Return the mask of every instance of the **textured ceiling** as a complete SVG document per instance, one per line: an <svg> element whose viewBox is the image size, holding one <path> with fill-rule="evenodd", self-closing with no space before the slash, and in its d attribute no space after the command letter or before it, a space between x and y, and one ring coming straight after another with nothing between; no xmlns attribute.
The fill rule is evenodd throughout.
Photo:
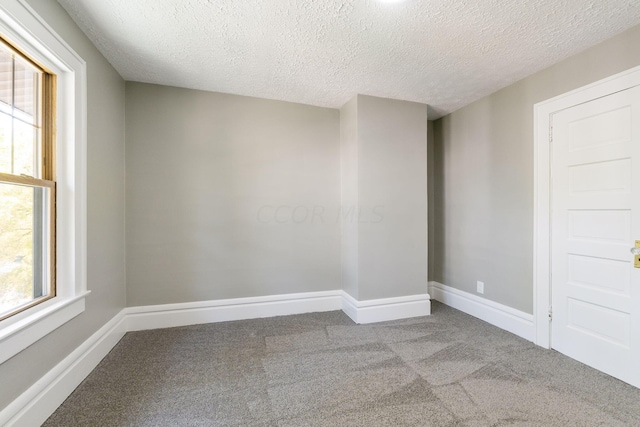
<svg viewBox="0 0 640 427"><path fill-rule="evenodd" d="M402 3L386 3L370 0L58 0L123 77L128 80L283 100L337 108L358 93L421 102L431 105L432 118L448 113L633 26L640 23L640 0L409 0Z"/></svg>

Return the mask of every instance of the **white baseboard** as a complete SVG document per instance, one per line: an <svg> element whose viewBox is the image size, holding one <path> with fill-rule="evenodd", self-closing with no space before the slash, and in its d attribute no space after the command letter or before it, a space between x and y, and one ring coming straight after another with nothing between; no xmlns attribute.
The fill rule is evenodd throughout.
<svg viewBox="0 0 640 427"><path fill-rule="evenodd" d="M0 412L0 425L16 427L41 425L89 374L128 331L134 331L238 320L317 312L342 310L357 323L369 323L428 315L430 311L430 300L428 294L376 300L358 301L341 290L233 299L150 306L129 307L124 309L21 395Z"/></svg>
<svg viewBox="0 0 640 427"><path fill-rule="evenodd" d="M313 292L306 293L207 301L149 306L129 307L124 310L127 315L129 331L174 327L198 324L269 317L316 312L333 311L342 309L342 290L335 291Z"/></svg>
<svg viewBox="0 0 640 427"><path fill-rule="evenodd" d="M40 426L53 413L109 352L126 333L126 320L124 314L120 312L82 344L10 404L0 411L0 426L24 427Z"/></svg>
<svg viewBox="0 0 640 427"><path fill-rule="evenodd" d="M534 341L534 328L533 315L509 307L445 285L437 282L429 282L429 292L433 299L451 307L473 316L530 341Z"/></svg>
<svg viewBox="0 0 640 427"><path fill-rule="evenodd" d="M362 324L416 317L429 315L431 312L430 295L426 294L392 298L358 301L344 291L343 296L342 309L355 323Z"/></svg>

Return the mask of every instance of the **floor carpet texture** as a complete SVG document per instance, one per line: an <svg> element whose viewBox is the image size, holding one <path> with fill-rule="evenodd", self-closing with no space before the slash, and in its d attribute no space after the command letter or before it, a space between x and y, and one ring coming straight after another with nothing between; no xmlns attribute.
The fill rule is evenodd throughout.
<svg viewBox="0 0 640 427"><path fill-rule="evenodd" d="M340 311L201 325L128 333L100 364L46 422L45 426L278 426L285 427L328 426L640 426L640 390L581 364L554 351L545 350L509 333L434 301L431 316L366 325L356 325Z"/></svg>

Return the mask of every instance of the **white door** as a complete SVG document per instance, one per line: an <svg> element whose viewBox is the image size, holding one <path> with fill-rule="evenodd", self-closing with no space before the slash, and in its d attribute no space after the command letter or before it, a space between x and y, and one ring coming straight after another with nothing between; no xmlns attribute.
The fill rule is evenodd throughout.
<svg viewBox="0 0 640 427"><path fill-rule="evenodd" d="M630 250L640 238L640 87L635 87L558 112L552 117L551 224L552 348L595 368L640 388L640 269L634 268Z"/></svg>

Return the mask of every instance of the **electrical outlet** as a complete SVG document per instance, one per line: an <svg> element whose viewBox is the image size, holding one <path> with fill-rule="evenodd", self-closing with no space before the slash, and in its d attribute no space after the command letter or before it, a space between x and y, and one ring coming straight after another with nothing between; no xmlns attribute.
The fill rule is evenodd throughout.
<svg viewBox="0 0 640 427"><path fill-rule="evenodd" d="M481 294L484 294L484 282L480 281L477 281L477 292Z"/></svg>

